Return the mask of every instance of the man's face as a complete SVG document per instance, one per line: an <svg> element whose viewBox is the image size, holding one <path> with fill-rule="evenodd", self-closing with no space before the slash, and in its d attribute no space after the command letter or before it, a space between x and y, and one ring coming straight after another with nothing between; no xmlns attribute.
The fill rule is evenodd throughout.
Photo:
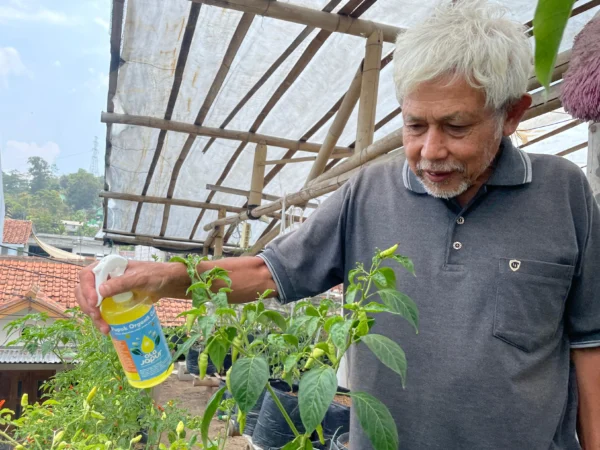
<svg viewBox="0 0 600 450"><path fill-rule="evenodd" d="M485 106L485 97L483 92L470 86L463 78L449 83L450 78L443 78L439 80L420 84L411 94L406 96L403 103L403 113L404 121L403 136L406 158L412 170L422 182L429 195L441 198L453 198L479 187L491 174L488 169L498 150L502 133L502 128L497 115Z"/></svg>

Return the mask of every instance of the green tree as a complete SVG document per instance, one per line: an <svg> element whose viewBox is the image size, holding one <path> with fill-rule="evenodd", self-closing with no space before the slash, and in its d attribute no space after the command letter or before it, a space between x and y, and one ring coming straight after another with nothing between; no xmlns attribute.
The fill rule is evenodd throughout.
<svg viewBox="0 0 600 450"><path fill-rule="evenodd" d="M28 217L29 209L29 205L31 198L28 192L24 192L17 194L11 193L7 193L5 198L6 208L6 215L13 219L22 220L26 220Z"/></svg>
<svg viewBox="0 0 600 450"><path fill-rule="evenodd" d="M3 172L2 177L3 181L4 191L6 195L13 194L20 194L28 191L29 185L26 174L20 172L16 170L12 170L9 172Z"/></svg>
<svg viewBox="0 0 600 450"><path fill-rule="evenodd" d="M82 210L94 210L100 206L100 200L99 193L102 189L103 182L101 178L97 177L83 169L79 169L78 172L61 176L60 184L64 191L68 205L75 211Z"/></svg>
<svg viewBox="0 0 600 450"><path fill-rule="evenodd" d="M31 178L30 185L30 192L34 194L42 190L53 190L59 188L57 179L54 173L53 168L46 160L41 157L36 156L28 158L29 167L28 172Z"/></svg>
<svg viewBox="0 0 600 450"><path fill-rule="evenodd" d="M47 233L62 234L64 231L64 226L61 221L67 217L69 210L63 201L59 192L55 190L42 190L31 195L28 207L28 219L33 221L36 231L42 233Z"/></svg>

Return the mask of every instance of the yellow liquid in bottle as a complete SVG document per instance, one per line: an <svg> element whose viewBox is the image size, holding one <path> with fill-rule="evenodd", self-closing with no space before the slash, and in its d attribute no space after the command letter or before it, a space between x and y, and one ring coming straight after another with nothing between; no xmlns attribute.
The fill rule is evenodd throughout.
<svg viewBox="0 0 600 450"><path fill-rule="evenodd" d="M111 327L121 325L128 324L141 318L149 312L153 306L151 297L140 298L135 294L129 301L119 302L110 297L104 299L101 304L100 311L103 318ZM150 388L159 384L168 378L171 374L173 370L173 362L164 372L150 379L141 380L135 366L129 349L124 341L118 341L113 337L113 343L117 352L129 383L136 388ZM154 350L156 346L155 339L144 335L141 339L139 347L139 351L144 354L148 354ZM164 335L161 334L164 340Z"/></svg>

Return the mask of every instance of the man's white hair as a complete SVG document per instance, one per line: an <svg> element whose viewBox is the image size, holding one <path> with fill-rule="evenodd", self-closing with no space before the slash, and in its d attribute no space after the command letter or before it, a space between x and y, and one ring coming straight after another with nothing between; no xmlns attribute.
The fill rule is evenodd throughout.
<svg viewBox="0 0 600 450"><path fill-rule="evenodd" d="M404 98L421 83L434 80L443 76L464 77L472 86L483 89L486 96L486 105L498 111L502 110L525 93L532 68L532 50L522 25L505 17L506 9L496 4L491 4L484 0L459 0L455 3L446 2L439 5L432 16L399 36L397 40L394 55L394 80L398 99L401 105Z"/></svg>

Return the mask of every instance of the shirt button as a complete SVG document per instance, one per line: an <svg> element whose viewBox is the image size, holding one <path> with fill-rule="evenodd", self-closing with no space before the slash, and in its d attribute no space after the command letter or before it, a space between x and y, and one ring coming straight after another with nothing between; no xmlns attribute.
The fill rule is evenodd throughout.
<svg viewBox="0 0 600 450"><path fill-rule="evenodd" d="M456 223L460 225L464 224L465 222L465 221L464 217L461 216L457 218Z"/></svg>
<svg viewBox="0 0 600 450"><path fill-rule="evenodd" d="M456 250L460 250L462 247L462 243L457 241L453 243L453 248Z"/></svg>

